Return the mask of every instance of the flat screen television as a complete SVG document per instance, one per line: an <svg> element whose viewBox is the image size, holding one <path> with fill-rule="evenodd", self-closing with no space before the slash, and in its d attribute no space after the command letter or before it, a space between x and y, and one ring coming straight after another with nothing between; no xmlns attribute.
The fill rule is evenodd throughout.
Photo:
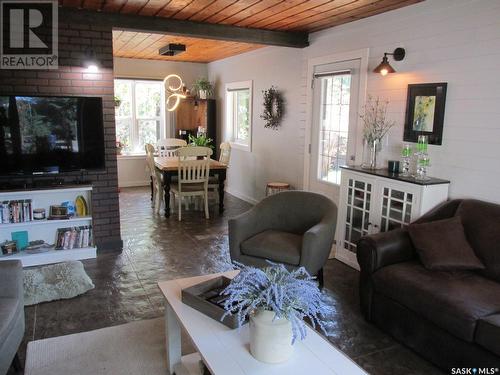
<svg viewBox="0 0 500 375"><path fill-rule="evenodd" d="M73 171L103 169L105 165L102 99L98 97L27 96L0 96L0 175L6 176L17 175L23 176L50 173L61 173Z"/></svg>

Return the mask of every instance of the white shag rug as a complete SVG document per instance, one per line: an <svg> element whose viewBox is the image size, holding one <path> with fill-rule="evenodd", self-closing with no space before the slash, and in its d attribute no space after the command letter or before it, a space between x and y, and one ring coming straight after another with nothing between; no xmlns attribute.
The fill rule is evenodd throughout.
<svg viewBox="0 0 500 375"><path fill-rule="evenodd" d="M158 319L139 321L117 326L105 328L87 332L39 340L28 343L25 371L26 375L135 375L163 375L168 374L166 362L164 318L156 318Z"/></svg>
<svg viewBox="0 0 500 375"><path fill-rule="evenodd" d="M72 298L84 293L95 287L92 281L86 273L84 269L83 264L79 261L68 261L24 270L24 302L25 306L36 304L49 301Z"/></svg>

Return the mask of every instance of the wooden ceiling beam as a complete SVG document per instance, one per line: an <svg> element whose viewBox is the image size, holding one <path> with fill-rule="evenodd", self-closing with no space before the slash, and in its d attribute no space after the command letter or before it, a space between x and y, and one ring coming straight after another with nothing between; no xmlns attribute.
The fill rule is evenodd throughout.
<svg viewBox="0 0 500 375"><path fill-rule="evenodd" d="M63 7L59 9L60 18L68 22L105 25L121 30L160 34L179 35L189 37L230 41L236 42L299 48L303 48L309 45L308 32L286 31L279 31L249 28L227 25L213 24L184 20L127 14L98 12Z"/></svg>

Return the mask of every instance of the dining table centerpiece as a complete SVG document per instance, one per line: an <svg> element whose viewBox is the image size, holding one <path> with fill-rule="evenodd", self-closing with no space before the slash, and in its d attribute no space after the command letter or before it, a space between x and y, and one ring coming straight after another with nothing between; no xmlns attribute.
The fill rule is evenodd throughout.
<svg viewBox="0 0 500 375"><path fill-rule="evenodd" d="M207 135L202 133L195 136L189 134L188 139L189 141L188 146L203 147L207 147L213 150L214 150L214 147L212 143L213 139L206 136ZM198 156L197 159L203 159L203 156Z"/></svg>
<svg viewBox="0 0 500 375"><path fill-rule="evenodd" d="M236 264L241 271L221 293L226 299L224 303L225 313L222 320L229 315L236 315L239 327L249 318L250 346L250 352L257 360L267 363L278 363L286 361L293 354L293 345L299 337L302 341L306 337L307 331L304 318L308 318L314 329L317 325L327 336L328 332L322 319L332 312L331 308L326 304L314 278L303 267L290 271L281 264L270 263L268 267L258 268Z"/></svg>

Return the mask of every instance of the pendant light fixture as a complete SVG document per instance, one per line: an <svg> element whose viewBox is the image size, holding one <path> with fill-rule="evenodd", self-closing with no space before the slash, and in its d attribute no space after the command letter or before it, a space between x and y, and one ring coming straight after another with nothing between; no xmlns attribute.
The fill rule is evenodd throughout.
<svg viewBox="0 0 500 375"><path fill-rule="evenodd" d="M187 97L184 85L181 77L175 74L170 74L164 78L163 83L167 92L168 96L166 100L166 107L167 111L171 112L176 110L179 104L181 99L185 99Z"/></svg>
<svg viewBox="0 0 500 375"><path fill-rule="evenodd" d="M383 76L385 76L390 73L394 73L397 71L389 64L387 55L392 55L394 60L396 61L400 61L404 59L405 55L405 49L400 47L395 49L392 53L384 53L384 55L382 61L372 72L379 73Z"/></svg>

